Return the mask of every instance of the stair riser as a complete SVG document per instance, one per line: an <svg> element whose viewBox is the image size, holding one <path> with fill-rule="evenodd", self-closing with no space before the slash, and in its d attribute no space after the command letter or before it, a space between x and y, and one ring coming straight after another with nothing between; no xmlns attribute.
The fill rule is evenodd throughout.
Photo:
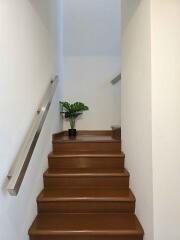
<svg viewBox="0 0 180 240"><path fill-rule="evenodd" d="M69 188L111 188L128 189L129 185L129 177L102 177L104 176L98 177L90 177L86 176L82 177L46 177L48 176L44 177L44 182L45 188L50 189Z"/></svg>
<svg viewBox="0 0 180 240"><path fill-rule="evenodd" d="M60 169L67 168L114 168L123 169L124 167L124 157L81 157L69 157L61 158L63 157L57 158L59 157L52 158L54 157L49 157L49 166L50 170Z"/></svg>
<svg viewBox="0 0 180 240"><path fill-rule="evenodd" d="M30 240L143 240L143 236L117 236L119 235L114 236L110 234L102 236L101 235L95 236L62 236L64 235L56 236L53 235L49 236L44 235L32 236L30 238Z"/></svg>
<svg viewBox="0 0 180 240"><path fill-rule="evenodd" d="M100 212L104 213L105 212L112 212L116 213L117 212L129 212L134 213L135 207L135 203L134 201L128 202L129 201L123 202L118 202L92 201L85 201L87 202L79 201L62 201L60 202L38 202L38 209L39 213L48 212L53 212L58 213L56 212L65 213L85 213Z"/></svg>
<svg viewBox="0 0 180 240"><path fill-rule="evenodd" d="M91 142L86 142L82 143L54 143L53 146L53 151L54 153L71 154L83 154L87 153L98 154L109 154L113 153L116 154L120 153L121 149L121 144L118 142L105 142L107 143L101 142L95 142L97 143Z"/></svg>
<svg viewBox="0 0 180 240"><path fill-rule="evenodd" d="M118 139L121 140L121 128L117 129L114 129L112 132L112 136L114 139Z"/></svg>

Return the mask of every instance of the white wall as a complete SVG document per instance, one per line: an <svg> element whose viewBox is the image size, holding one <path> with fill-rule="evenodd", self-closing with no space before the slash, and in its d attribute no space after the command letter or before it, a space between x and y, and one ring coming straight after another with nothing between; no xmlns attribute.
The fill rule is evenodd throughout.
<svg viewBox="0 0 180 240"><path fill-rule="evenodd" d="M63 54L63 0L29 0L31 3L33 7L41 19L43 23L46 27L50 36L51 48L53 51L54 62L54 66L61 80L63 81L63 70L62 66Z"/></svg>
<svg viewBox="0 0 180 240"><path fill-rule="evenodd" d="M51 137L52 133L60 129L59 110L58 101L60 97L57 91L36 149L34 153L20 191L18 197L12 197L8 195L6 187L7 183L6 177L10 168L13 163L18 150L29 127L39 104L52 76L56 74L57 69L55 69L53 61L55 58L52 53L50 36L45 26L42 22L37 11L28 0L0 0L0 71L0 110L1 114L0 125L0 167L1 171L0 178L0 200L1 204L0 211L0 240L24 240L28 239L28 229L36 214L36 197L42 187L42 175L47 166L47 155L51 148Z"/></svg>
<svg viewBox="0 0 180 240"><path fill-rule="evenodd" d="M123 146L122 147L126 155L126 167L130 172L130 185L136 197L136 213L142 224L145 231L145 240L153 240L153 203L152 170L152 149L151 126L151 60L150 37L150 1L146 0L123 0L123 4L122 8L123 14L123 20L122 47L122 62L121 101L121 110L122 141ZM158 240L163 240L159 238Z"/></svg>
<svg viewBox="0 0 180 240"><path fill-rule="evenodd" d="M100 129L110 129L111 125L120 123L120 111L119 113L120 105L120 83L112 86L109 81L114 78L118 73L120 68L119 61L119 57L104 57L100 56L92 57L94 56L88 57L83 56L79 57L75 56L73 57L65 57L64 66L64 99L71 102L77 101L81 101L89 106L90 110L84 113L80 119L78 120L76 125L77 129L85 130ZM69 129L69 122L64 122L64 129Z"/></svg>
<svg viewBox="0 0 180 240"><path fill-rule="evenodd" d="M110 129L111 125L120 123L120 111L117 111L118 107L120 110L120 84L113 86L109 82L120 73L121 65L120 57L121 9L121 1L117 0L108 1L106 0L75 0L66 0L64 3L64 65L64 100L75 101L83 101L90 107L90 111L85 113L79 121L77 121L77 129ZM64 129L70 128L68 124L65 124Z"/></svg>
<svg viewBox="0 0 180 240"><path fill-rule="evenodd" d="M65 31L64 38L64 54L70 56L83 56L91 56L100 55L109 56L113 55L118 56L120 55L120 43L121 13L120 15L121 7L121 0L113 0L109 1L105 0L64 0L64 27Z"/></svg>
<svg viewBox="0 0 180 240"><path fill-rule="evenodd" d="M179 150L180 136L180 99L179 95L180 83L179 79L180 73L179 63L180 61L180 50L179 46L180 38L180 2L176 0L171 1L151 0L132 1L124 0L124 5L126 9L124 19L123 45L122 68L122 132L123 148L127 155L127 168L130 169L132 182L131 185L137 197L137 214L140 218L143 224L145 231L145 239L153 240L180 240L180 234L179 221L180 217L180 194L179 190L180 176L179 172L180 166L180 154Z"/></svg>
<svg viewBox="0 0 180 240"><path fill-rule="evenodd" d="M168 1L152 0L152 7L151 11L152 27L151 25L152 33L152 105L153 161L153 172L154 194L154 239L157 240L180 240L180 193L179 189L180 183L180 152L179 150L180 144L180 69L179 65L180 61L180 2L177 0Z"/></svg>

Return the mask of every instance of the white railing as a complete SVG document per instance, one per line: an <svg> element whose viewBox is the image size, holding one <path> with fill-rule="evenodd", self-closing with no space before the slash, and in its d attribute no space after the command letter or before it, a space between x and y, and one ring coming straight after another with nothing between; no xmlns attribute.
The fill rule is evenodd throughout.
<svg viewBox="0 0 180 240"><path fill-rule="evenodd" d="M45 120L49 110L54 94L58 84L58 76L56 76L54 80L51 81L46 92L38 109L33 120L30 128L27 133L23 142L17 155L14 163L8 174L9 183L7 188L10 195L15 196L17 196L18 193L25 175L33 153L40 134Z"/></svg>

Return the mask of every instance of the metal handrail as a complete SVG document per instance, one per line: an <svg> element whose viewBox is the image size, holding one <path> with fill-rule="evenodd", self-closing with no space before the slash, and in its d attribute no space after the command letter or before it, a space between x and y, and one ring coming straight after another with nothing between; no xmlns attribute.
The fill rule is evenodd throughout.
<svg viewBox="0 0 180 240"><path fill-rule="evenodd" d="M121 73L119 74L112 80L111 81L112 86L113 85L120 81L121 79Z"/></svg>
<svg viewBox="0 0 180 240"><path fill-rule="evenodd" d="M58 83L58 76L56 76L54 80L51 81L39 107L33 120L30 128L27 133L18 153L15 161L7 176L9 180L8 187L7 187L9 194L16 197L19 191L25 175L33 153L37 143L40 134L47 115Z"/></svg>

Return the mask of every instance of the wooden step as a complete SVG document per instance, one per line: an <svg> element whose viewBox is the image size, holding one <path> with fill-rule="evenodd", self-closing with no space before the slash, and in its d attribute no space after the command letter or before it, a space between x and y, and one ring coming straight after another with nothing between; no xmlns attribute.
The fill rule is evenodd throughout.
<svg viewBox="0 0 180 240"><path fill-rule="evenodd" d="M105 213L71 214L44 213L42 213L37 216L29 231L30 239L33 240L82 240L143 240L143 230L135 215L127 213Z"/></svg>
<svg viewBox="0 0 180 240"><path fill-rule="evenodd" d="M37 200L38 204L38 212L59 212L68 213L97 212L134 212L135 206L135 198L131 191L122 189L121 190L117 189L63 189L59 190L43 190L39 196Z"/></svg>
<svg viewBox="0 0 180 240"><path fill-rule="evenodd" d="M134 213L135 207L135 198L129 187L129 173L124 167L124 155L121 151L120 129L113 129L113 131L78 131L76 138L69 138L67 132L63 132L53 135L53 152L48 156L49 164L49 168L44 174L44 189L37 198L38 210L38 214L29 231L30 240L143 240L143 230Z"/></svg>
<svg viewBox="0 0 180 240"><path fill-rule="evenodd" d="M57 153L66 154L85 154L89 153L94 154L110 154L112 153L117 154L121 152L121 142L119 139L115 139L112 137L112 133L111 131L111 135L93 135L93 134L89 132L85 134L80 131L76 138L70 138L66 135L56 135L53 139L53 152L57 154Z"/></svg>
<svg viewBox="0 0 180 240"><path fill-rule="evenodd" d="M124 168L124 160L125 156L123 153L115 154L55 154L51 153L48 157L49 163L49 168L52 170L56 169L69 168L120 168L120 169Z"/></svg>
<svg viewBox="0 0 180 240"><path fill-rule="evenodd" d="M125 169L121 170L117 169L86 169L88 168L82 169L83 168L79 169L72 168L74 169L59 169L55 171L49 170L44 174L44 185L46 189L50 189L71 188L99 188L97 189L104 188L109 188L128 189L129 185L129 174Z"/></svg>
<svg viewBox="0 0 180 240"><path fill-rule="evenodd" d="M116 139L121 139L121 126L119 125L114 125L110 128L112 128L112 137Z"/></svg>

